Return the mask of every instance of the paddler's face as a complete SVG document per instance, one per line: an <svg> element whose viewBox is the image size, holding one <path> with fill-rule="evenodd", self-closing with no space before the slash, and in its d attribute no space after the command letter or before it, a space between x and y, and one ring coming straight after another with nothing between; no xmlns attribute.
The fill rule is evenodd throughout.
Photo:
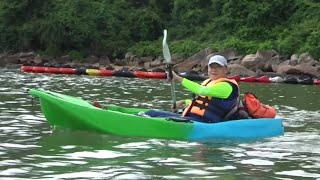
<svg viewBox="0 0 320 180"><path fill-rule="evenodd" d="M216 63L213 63L208 66L208 76L209 76L211 80L216 80L220 78L225 78L227 74L228 70L226 66L222 66Z"/></svg>

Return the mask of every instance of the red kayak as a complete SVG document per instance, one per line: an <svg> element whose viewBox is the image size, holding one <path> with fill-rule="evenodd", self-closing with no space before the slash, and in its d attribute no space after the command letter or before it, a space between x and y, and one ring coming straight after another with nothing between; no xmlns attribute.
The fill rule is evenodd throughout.
<svg viewBox="0 0 320 180"><path fill-rule="evenodd" d="M245 82L256 82L257 79L256 76L248 76L250 77L246 77L240 78L240 81Z"/></svg>
<svg viewBox="0 0 320 180"><path fill-rule="evenodd" d="M261 76L261 77L256 78L256 81L262 83L270 83L271 82L269 78L270 77L265 76Z"/></svg>
<svg viewBox="0 0 320 180"><path fill-rule="evenodd" d="M45 67L35 66L33 66L32 71L32 72L37 73L44 73L45 71Z"/></svg>
<svg viewBox="0 0 320 180"><path fill-rule="evenodd" d="M64 74L75 74L75 72L76 70L72 68L59 68L59 73Z"/></svg>
<svg viewBox="0 0 320 180"><path fill-rule="evenodd" d="M113 76L114 74L114 70L112 70L100 69L99 72L99 76Z"/></svg>
<svg viewBox="0 0 320 180"><path fill-rule="evenodd" d="M161 79L165 79L166 77L166 73L164 72L153 72L139 71L135 71L133 72L134 76L135 76L139 78L152 78Z"/></svg>
<svg viewBox="0 0 320 180"><path fill-rule="evenodd" d="M314 85L320 85L320 80L314 80Z"/></svg>
<svg viewBox="0 0 320 180"><path fill-rule="evenodd" d="M45 71L44 69L45 73L56 74L60 73L59 68L53 67L45 67Z"/></svg>
<svg viewBox="0 0 320 180"><path fill-rule="evenodd" d="M240 75L234 75L227 78L229 79L233 79L237 81L240 81L240 77L241 79Z"/></svg>
<svg viewBox="0 0 320 180"><path fill-rule="evenodd" d="M21 66L21 69L19 69L23 72L32 72L33 68L33 66Z"/></svg>

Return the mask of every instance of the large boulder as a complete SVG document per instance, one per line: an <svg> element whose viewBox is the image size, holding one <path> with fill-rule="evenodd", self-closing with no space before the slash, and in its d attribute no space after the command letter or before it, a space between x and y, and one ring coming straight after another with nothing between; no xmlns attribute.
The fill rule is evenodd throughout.
<svg viewBox="0 0 320 180"><path fill-rule="evenodd" d="M278 54L274 51L273 50L267 51L258 50L256 53L257 54L250 54L245 56L242 60L240 64L241 65L253 71L255 71L259 69L263 69L266 63L273 57L277 55Z"/></svg>
<svg viewBox="0 0 320 180"><path fill-rule="evenodd" d="M313 57L307 53L303 53L301 54L300 55L298 60L298 64L304 64L304 63L308 64L313 65L317 63L317 61L315 61Z"/></svg>
<svg viewBox="0 0 320 180"><path fill-rule="evenodd" d="M126 60L122 59L124 60L116 59L115 58L114 65L121 66L126 66L128 64Z"/></svg>
<svg viewBox="0 0 320 180"><path fill-rule="evenodd" d="M225 49L225 50L213 53L208 54L203 60L199 61L198 67L193 69L195 69L204 72L206 72L208 68L207 65L210 58L215 55L221 55L225 57L227 60L229 65L230 64L240 64L240 62L239 62L242 56L241 55L237 55L237 52L233 49Z"/></svg>
<svg viewBox="0 0 320 180"><path fill-rule="evenodd" d="M26 52L28 53L24 52L22 52L18 54L18 57L21 58L31 58L29 57L34 58L35 57L35 53L33 52Z"/></svg>
<svg viewBox="0 0 320 180"><path fill-rule="evenodd" d="M307 53L302 53L299 57L297 54L293 54L290 59L291 60L287 60L279 64L275 69L273 70L279 74L289 74L298 75L305 74L316 77L320 77L320 64L318 61L314 60L312 56Z"/></svg>
<svg viewBox="0 0 320 180"><path fill-rule="evenodd" d="M123 60L127 61L129 66L136 67L144 63L141 59L142 58L136 57L132 57L128 58L128 57Z"/></svg>
<svg viewBox="0 0 320 180"><path fill-rule="evenodd" d="M138 66L140 62L140 58L136 57L133 53L129 52L128 51L125 55L124 59L127 63L129 66Z"/></svg>
<svg viewBox="0 0 320 180"><path fill-rule="evenodd" d="M270 72L274 72L273 70L273 66L275 66L279 65L280 61L279 56L277 55L273 57L268 61L266 62L263 68L264 71Z"/></svg>
<svg viewBox="0 0 320 180"><path fill-rule="evenodd" d="M179 63L174 66L174 69L178 71L179 72L185 72L193 69L194 70L199 70L201 65L201 63L200 65L201 60L186 60L184 61Z"/></svg>
<svg viewBox="0 0 320 180"><path fill-rule="evenodd" d="M279 65L277 69L277 73L280 74L292 74L297 75L306 74L317 77L320 77L320 66L314 66L307 63L303 63L295 66L289 65Z"/></svg>
<svg viewBox="0 0 320 180"><path fill-rule="evenodd" d="M150 66L151 68L161 66L163 64L163 60L159 58L158 58L154 60L151 59L147 61L143 61L146 62L150 62Z"/></svg>
<svg viewBox="0 0 320 180"><path fill-rule="evenodd" d="M230 64L232 65L228 65L228 69L229 69L230 76L236 75L247 76L253 76L257 74L254 71L250 70L243 66L236 64Z"/></svg>
<svg viewBox="0 0 320 180"><path fill-rule="evenodd" d="M293 65L294 66L298 64L299 55L297 54L293 54L290 58L290 65Z"/></svg>
<svg viewBox="0 0 320 180"><path fill-rule="evenodd" d="M150 66L151 62L144 62L143 64L143 68L148 69L150 69L151 65Z"/></svg>
<svg viewBox="0 0 320 180"><path fill-rule="evenodd" d="M188 60L205 60L208 55L214 52L213 51L211 48L206 48L206 49L199 52L188 58Z"/></svg>
<svg viewBox="0 0 320 180"><path fill-rule="evenodd" d="M132 61L136 56L132 53L131 52L127 52L125 55L125 60L128 61Z"/></svg>
<svg viewBox="0 0 320 180"><path fill-rule="evenodd" d="M171 57L173 64L176 64L181 62L185 60L186 59L181 56L182 55L176 54L171 54Z"/></svg>
<svg viewBox="0 0 320 180"><path fill-rule="evenodd" d="M150 56L144 57L139 57L131 55L131 56L124 57L126 58L123 60L127 61L128 65L132 67L143 67L145 63L145 62L149 62L150 64L151 66L151 64L154 59L154 58ZM156 64L155 66L157 66Z"/></svg>
<svg viewBox="0 0 320 180"><path fill-rule="evenodd" d="M4 62L7 64L18 64L19 63L19 59L18 56L19 58L18 54L13 54L11 55L5 56L4 58Z"/></svg>
<svg viewBox="0 0 320 180"><path fill-rule="evenodd" d="M237 51L235 49L230 48L226 49L222 51L221 51L217 53L223 56L229 61L233 61L241 59L243 57L242 55L238 55Z"/></svg>
<svg viewBox="0 0 320 180"><path fill-rule="evenodd" d="M205 50L201 51L190 57L186 60L181 61L177 67L178 68L182 69L181 70L180 72L188 71L193 69L194 70L201 71L205 72L207 68L208 60L208 56L212 55L213 54L213 50L210 48L206 48ZM190 61L192 62L187 62ZM181 66L183 67L180 67Z"/></svg>
<svg viewBox="0 0 320 180"><path fill-rule="evenodd" d="M43 64L43 61L40 55L36 55L36 56L33 61L34 63L39 65Z"/></svg>
<svg viewBox="0 0 320 180"><path fill-rule="evenodd" d="M175 61L174 62L175 64L174 69L178 71L179 72L184 72L192 70L201 71L203 72L206 71L206 67L208 62L208 56L213 53L212 52L213 50L209 48L205 48L207 49L201 51L186 59L179 58Z"/></svg>
<svg viewBox="0 0 320 180"><path fill-rule="evenodd" d="M158 56L158 57L154 59L153 57L148 57L142 58L140 64L139 62L139 67L143 67L148 69L149 68L153 69L156 68L165 68L166 64L165 58L164 60L162 56ZM174 62L173 63L174 65Z"/></svg>
<svg viewBox="0 0 320 180"><path fill-rule="evenodd" d="M110 63L110 60L108 56L104 56L100 57L100 58L98 63L102 66L106 66L110 65L111 61Z"/></svg>
<svg viewBox="0 0 320 180"><path fill-rule="evenodd" d="M259 63L259 61L260 59L255 56L257 55L253 54L248 54L250 55L246 55L242 60L240 64L240 65L249 69L253 69L256 70Z"/></svg>

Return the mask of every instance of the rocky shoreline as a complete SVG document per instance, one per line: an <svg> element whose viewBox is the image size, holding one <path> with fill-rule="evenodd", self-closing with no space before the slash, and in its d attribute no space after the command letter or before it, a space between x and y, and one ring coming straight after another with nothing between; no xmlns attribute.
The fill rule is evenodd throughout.
<svg viewBox="0 0 320 180"><path fill-rule="evenodd" d="M230 76L239 75L244 77L249 76L260 76L265 75L270 77L292 75L298 76L301 75L306 75L315 78L320 78L320 62L315 60L312 56L307 53L299 54L293 54L290 59L286 59L273 50L263 51L258 50L256 54L240 55L234 50L229 49L219 52L215 52L211 49L208 48L188 58L183 58L176 54L172 54L172 61L174 65L174 69L179 72L195 71L205 75L207 71L207 64L209 57L215 54L219 54L224 56L228 59ZM132 70L165 71L165 62L162 56L156 57L139 57L129 52L125 56L123 59L115 59L111 60L107 57L101 57L99 58L93 55L81 60L77 60L71 59L68 55L54 58L54 57L41 56L33 52L23 52L14 54L6 53L0 54L0 67L13 67L25 65L52 67L67 67L78 68L80 67L98 69L111 68L117 69L126 68Z"/></svg>

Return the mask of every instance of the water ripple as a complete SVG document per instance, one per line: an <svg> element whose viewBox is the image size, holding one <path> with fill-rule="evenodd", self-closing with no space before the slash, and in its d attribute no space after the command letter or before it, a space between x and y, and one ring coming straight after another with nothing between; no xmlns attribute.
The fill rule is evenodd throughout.
<svg viewBox="0 0 320 180"><path fill-rule="evenodd" d="M257 94L260 100L276 107L278 115L284 119L285 136L250 142L231 142L227 141L208 143L202 143L129 137L122 137L56 128L54 129L48 124L40 109L39 102L27 95L27 90L33 88L41 88L80 97L90 101L97 100L104 104L111 104L129 107L136 107L162 109L170 110L171 100L170 83L163 80L84 76L70 75L22 73L17 70L8 70L4 71L0 70L0 179L117 179L279 179L295 179L320 178L320 130L319 122L320 112L319 108L320 100L319 87L279 84L262 85L245 83L240 84L242 93L252 91ZM176 84L177 99L190 98L191 94L180 85Z"/></svg>
<svg viewBox="0 0 320 180"><path fill-rule="evenodd" d="M65 154L65 157L69 159L78 159L91 158L95 158L104 159L113 158L129 156L133 156L132 154L116 152L114 151L102 150L98 150L100 151L88 152L90 151L78 152L67 154Z"/></svg>

